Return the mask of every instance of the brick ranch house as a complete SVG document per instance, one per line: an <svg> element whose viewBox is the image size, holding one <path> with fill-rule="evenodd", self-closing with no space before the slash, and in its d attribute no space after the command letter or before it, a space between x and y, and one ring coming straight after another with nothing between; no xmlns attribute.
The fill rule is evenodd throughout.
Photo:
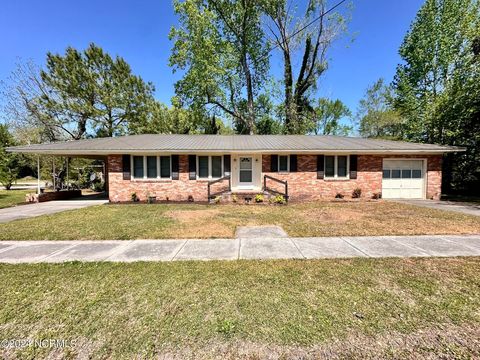
<svg viewBox="0 0 480 360"><path fill-rule="evenodd" d="M293 135L136 135L111 138L103 138L16 147L8 150L17 152L74 157L100 158L106 162L106 179L108 195L111 202L129 202L134 192L141 201L150 196L156 196L157 200L188 201L205 201L210 197L221 196L228 199L234 196L253 196L257 193L274 194L288 194L289 199L295 201L306 201L320 199L333 199L338 193L350 198L355 189L361 189L361 198L371 198L380 194L384 198L439 199L441 194L442 158L445 153L464 150L459 148L435 145L348 137Z"/></svg>

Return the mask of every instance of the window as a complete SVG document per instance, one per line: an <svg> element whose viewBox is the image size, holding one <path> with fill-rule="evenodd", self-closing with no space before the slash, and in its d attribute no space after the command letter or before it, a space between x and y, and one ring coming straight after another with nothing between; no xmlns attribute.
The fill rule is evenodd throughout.
<svg viewBox="0 0 480 360"><path fill-rule="evenodd" d="M411 178L411 170L407 169L408 170L402 170L402 178Z"/></svg>
<svg viewBox="0 0 480 360"><path fill-rule="evenodd" d="M383 178L385 179L389 179L391 177L390 172L390 170L383 170Z"/></svg>
<svg viewBox="0 0 480 360"><path fill-rule="evenodd" d="M349 157L344 155L340 156L325 156L325 178L335 178L344 179L348 178L349 168Z"/></svg>
<svg viewBox="0 0 480 360"><path fill-rule="evenodd" d="M325 159L325 177L334 177L335 175L335 157L333 156L326 156Z"/></svg>
<svg viewBox="0 0 480 360"><path fill-rule="evenodd" d="M402 178L401 177L401 170L399 170L393 169L395 170L391 170L392 175L391 178L396 179Z"/></svg>
<svg viewBox="0 0 480 360"><path fill-rule="evenodd" d="M412 170L412 178L416 179L421 178L422 178L422 171L420 170Z"/></svg>
<svg viewBox="0 0 480 360"><path fill-rule="evenodd" d="M199 178L208 178L209 176L209 157L207 156L200 156L198 157L198 161L199 167L198 165L199 170L198 173Z"/></svg>
<svg viewBox="0 0 480 360"><path fill-rule="evenodd" d="M170 179L171 177L171 156L132 156L133 168L133 178L136 179L159 179L157 178Z"/></svg>
<svg viewBox="0 0 480 360"><path fill-rule="evenodd" d="M347 156L338 156L337 159L337 176L340 177L347 177Z"/></svg>
<svg viewBox="0 0 480 360"><path fill-rule="evenodd" d="M212 175L211 173L212 178L218 178L222 177L222 157L220 156L213 156L211 157L212 167Z"/></svg>
<svg viewBox="0 0 480 360"><path fill-rule="evenodd" d="M170 178L171 174L170 156L160 156L160 177L163 178Z"/></svg>
<svg viewBox="0 0 480 360"><path fill-rule="evenodd" d="M289 169L289 156L278 156L278 162L279 162L278 166L279 172L287 172L289 171L288 167Z"/></svg>
<svg viewBox="0 0 480 360"><path fill-rule="evenodd" d="M157 176L157 157L155 156L147 156L147 178L156 178Z"/></svg>
<svg viewBox="0 0 480 360"><path fill-rule="evenodd" d="M133 157L134 169L134 178L143 178L144 176L144 157L142 156L135 156Z"/></svg>
<svg viewBox="0 0 480 360"><path fill-rule="evenodd" d="M197 163L198 174L198 178L201 179L221 178L223 175L223 156L197 156L198 165Z"/></svg>

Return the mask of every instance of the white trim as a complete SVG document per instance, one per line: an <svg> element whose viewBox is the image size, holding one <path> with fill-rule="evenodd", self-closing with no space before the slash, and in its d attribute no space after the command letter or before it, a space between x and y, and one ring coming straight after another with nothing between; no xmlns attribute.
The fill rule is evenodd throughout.
<svg viewBox="0 0 480 360"><path fill-rule="evenodd" d="M373 150L365 150L345 149L331 150L327 149L307 150L296 149L288 150L273 150L269 149L249 150L234 150L230 149L218 150L197 150L193 149L189 150L175 150L175 152L164 152L160 149L156 152L151 151L148 153L158 154L159 150L166 154L187 154L218 155L227 153L244 154L263 154L267 155L284 154L345 154L343 153L362 155L407 155L411 154L434 155L440 155L445 153L462 152L467 150L464 148L457 148L453 149L449 149L429 150L425 149L411 150L387 150L383 149ZM48 155L69 156L77 156L79 157L92 155L101 156L130 154L141 155L146 154L145 150L126 149L122 150L31 150L27 149L11 150L7 150L7 152L22 153L28 153Z"/></svg>
<svg viewBox="0 0 480 360"><path fill-rule="evenodd" d="M324 157L324 180L349 180L350 178L350 155L344 154L333 155L331 154L325 154ZM344 156L347 158L346 169L346 176L338 176L338 157L340 156ZM326 159L327 157L331 157L333 156L334 158L334 176L327 176L326 165Z"/></svg>

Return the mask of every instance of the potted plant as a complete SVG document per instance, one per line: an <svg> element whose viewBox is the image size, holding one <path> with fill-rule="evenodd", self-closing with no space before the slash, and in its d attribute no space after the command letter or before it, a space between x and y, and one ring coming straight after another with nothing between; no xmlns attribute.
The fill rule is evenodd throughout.
<svg viewBox="0 0 480 360"><path fill-rule="evenodd" d="M147 193L147 202L148 204L152 204L156 202L156 196L149 193Z"/></svg>

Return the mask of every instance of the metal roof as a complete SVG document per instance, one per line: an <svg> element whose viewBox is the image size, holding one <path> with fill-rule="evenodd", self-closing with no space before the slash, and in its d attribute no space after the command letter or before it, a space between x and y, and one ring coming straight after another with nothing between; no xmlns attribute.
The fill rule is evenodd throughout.
<svg viewBox="0 0 480 360"><path fill-rule="evenodd" d="M306 153L322 152L329 153L342 153L340 152L369 154L382 153L397 153L401 154L414 153L440 153L460 151L464 151L464 148L437 145L352 137L301 135L170 135L146 134L106 138L100 138L12 147L6 149L11 152L75 156L120 154L160 152L173 153L200 153L219 152L246 153L250 152L277 153L287 152Z"/></svg>

